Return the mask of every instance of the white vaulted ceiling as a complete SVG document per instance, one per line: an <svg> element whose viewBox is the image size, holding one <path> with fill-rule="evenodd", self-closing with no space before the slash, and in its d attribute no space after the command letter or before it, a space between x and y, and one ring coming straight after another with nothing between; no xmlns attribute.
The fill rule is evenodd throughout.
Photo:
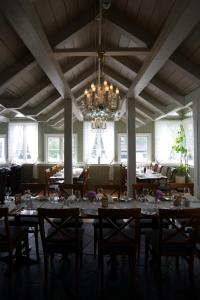
<svg viewBox="0 0 200 300"><path fill-rule="evenodd" d="M39 122L45 122L50 126L63 129L64 109L64 99L72 98L73 103L73 119L83 120L86 113L83 105L84 91L97 77L96 63L98 50L98 24L99 1L87 0L31 0L0 0L0 122L8 122L19 112L26 116ZM200 98L200 0L194 0L136 0L112 0L109 8L103 10L102 34L102 45L105 52L104 73L107 80L119 88L121 97L121 110L118 117L123 117L123 99L135 97L136 101L136 125L140 126L158 118L176 109L180 110L191 104L194 98Z"/></svg>

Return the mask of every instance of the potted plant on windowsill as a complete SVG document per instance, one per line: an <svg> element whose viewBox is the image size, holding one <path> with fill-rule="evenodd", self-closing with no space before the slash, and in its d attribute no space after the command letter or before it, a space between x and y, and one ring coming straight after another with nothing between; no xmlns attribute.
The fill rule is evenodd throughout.
<svg viewBox="0 0 200 300"><path fill-rule="evenodd" d="M175 179L177 183L185 183L188 173L188 168L187 159L188 151L186 145L186 137L184 128L182 124L181 124L179 129L177 133L177 136L174 143L172 147L172 150L177 153L180 154L180 162L177 168L175 169L177 170Z"/></svg>

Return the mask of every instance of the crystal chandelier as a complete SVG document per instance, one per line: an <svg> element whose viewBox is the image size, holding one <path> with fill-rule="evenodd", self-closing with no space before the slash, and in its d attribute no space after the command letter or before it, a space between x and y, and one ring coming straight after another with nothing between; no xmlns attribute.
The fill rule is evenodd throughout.
<svg viewBox="0 0 200 300"><path fill-rule="evenodd" d="M91 125L92 129L97 129L102 130L106 129L106 121L104 117L96 117L95 119L91 121Z"/></svg>
<svg viewBox="0 0 200 300"><path fill-rule="evenodd" d="M84 93L85 95L85 105L88 110L103 110L110 111L112 112L117 110L118 109L119 101L119 90L118 88L114 89L113 84L109 85L107 81L105 79L104 82L96 85L93 82L90 89L86 89Z"/></svg>
<svg viewBox="0 0 200 300"><path fill-rule="evenodd" d="M98 117L103 115L98 114L103 112L103 114L113 119L114 113L118 110L120 97L118 88L114 88L112 84L110 84L105 80L103 80L103 67L105 60L105 53L102 49L102 9L103 11L102 5L106 6L107 1L99 0L99 4L100 10L99 14L98 47L98 51L97 55L98 59L98 83L96 84L92 83L89 89L86 89L84 93L85 97L84 105L87 110L92 118Z"/></svg>

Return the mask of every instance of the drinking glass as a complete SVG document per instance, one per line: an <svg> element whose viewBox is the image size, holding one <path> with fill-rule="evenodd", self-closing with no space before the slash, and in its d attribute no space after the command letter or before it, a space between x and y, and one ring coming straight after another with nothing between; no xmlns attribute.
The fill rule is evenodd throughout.
<svg viewBox="0 0 200 300"><path fill-rule="evenodd" d="M11 193L12 195L11 187L5 187L5 202L10 203L11 199L10 200Z"/></svg>

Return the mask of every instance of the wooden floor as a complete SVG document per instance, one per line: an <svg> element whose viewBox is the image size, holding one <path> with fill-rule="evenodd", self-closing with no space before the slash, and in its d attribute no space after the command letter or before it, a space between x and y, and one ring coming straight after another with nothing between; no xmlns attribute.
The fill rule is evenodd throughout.
<svg viewBox="0 0 200 300"><path fill-rule="evenodd" d="M168 260L164 259L163 262L161 283L160 288L156 281L155 276L155 270L151 264L146 269L144 265L144 251L142 247L141 252L141 256L138 261L136 282L134 283L130 274L130 270L127 258L119 258L116 263L108 263L109 257L105 263L106 270L105 273L105 294L104 299L114 300L139 299L162 299L171 300L179 298L183 300L194 299L200 299L200 259L195 260L196 287L193 291L189 283L187 271L187 265L182 259L180 262L179 270L176 269L175 260L170 258ZM45 299L43 288L43 259L41 246L40 242L40 261L29 265L25 264L16 266L15 271L14 281L11 288L6 272L7 268L4 263L0 262L0 300L8 300L6 299L36 300ZM100 299L99 292L99 277L97 261L93 256L93 228L91 223L84 224L85 229L84 238L84 250L83 263L80 274L80 294L78 299L84 300L88 299ZM74 268L73 257L69 257L69 260L62 260L60 256L56 256L54 266L49 275L49 286L47 299L63 300L66 299L76 299L74 287ZM31 254L31 258L35 261L35 250L32 236L30 236L30 241L32 245ZM142 245L143 247L143 237L142 239Z"/></svg>

